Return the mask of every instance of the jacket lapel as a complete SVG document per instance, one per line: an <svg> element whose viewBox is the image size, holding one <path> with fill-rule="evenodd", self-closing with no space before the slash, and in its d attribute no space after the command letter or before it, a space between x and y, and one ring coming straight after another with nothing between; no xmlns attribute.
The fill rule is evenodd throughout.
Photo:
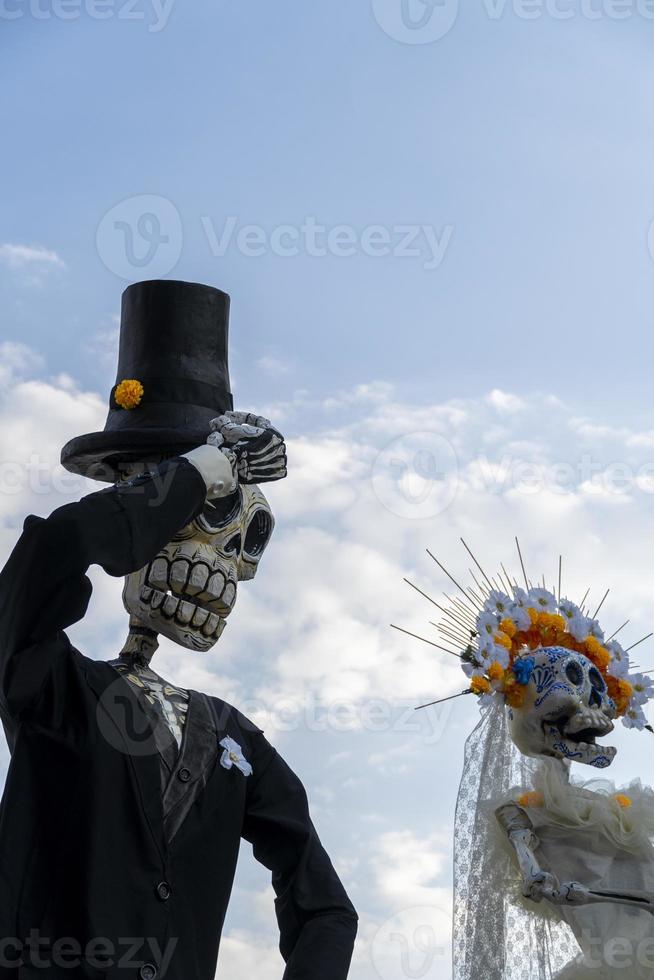
<svg viewBox="0 0 654 980"><path fill-rule="evenodd" d="M146 819L157 847L163 859L166 847L163 817L159 746L151 720L141 703L138 693L131 683L105 661L87 661L84 668L87 681L98 697L98 722L102 735L118 750L125 754Z"/></svg>
<svg viewBox="0 0 654 980"><path fill-rule="evenodd" d="M141 701L136 688L111 665L103 661L90 661L85 659L84 670L88 683L98 697L98 723L105 737L127 758L150 830L162 857L185 821L192 807L211 781L213 797L217 794L219 802L227 798L235 774L219 765L223 750L219 744L224 737L231 734L228 726L229 712L223 717L212 709L212 701L206 694L189 690L189 702L181 748L175 760L166 749L166 733L159 731L151 713ZM163 789L161 769L164 760L170 773Z"/></svg>
<svg viewBox="0 0 654 980"><path fill-rule="evenodd" d="M189 694L189 703L180 753L165 790L163 802L164 823L166 839L170 842L182 826L192 806L204 790L216 764L218 751L218 741L221 736L218 731L209 698L202 693L191 690Z"/></svg>

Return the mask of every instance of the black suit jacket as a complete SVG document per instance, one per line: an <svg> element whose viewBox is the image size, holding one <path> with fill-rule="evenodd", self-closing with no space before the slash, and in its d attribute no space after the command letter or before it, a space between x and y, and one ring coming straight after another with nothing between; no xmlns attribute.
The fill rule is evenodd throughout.
<svg viewBox="0 0 654 980"><path fill-rule="evenodd" d="M164 462L154 475L96 492L54 511L46 520L31 516L0 577L0 711L12 757L0 810L0 977L21 980L80 977L107 980L212 980L241 838L251 841L256 858L272 871L286 980L344 980L348 972L356 929L356 914L313 828L304 787L256 727L225 702L192 692L189 719L200 734L180 760L172 791L181 802L182 821L164 820L159 761L153 733L129 682L108 664L85 657L73 647L63 630L85 614L92 588L85 571L95 562L116 577L141 568L203 508L206 491L201 475L185 458ZM220 740L231 735L253 767L252 776L222 766Z"/></svg>

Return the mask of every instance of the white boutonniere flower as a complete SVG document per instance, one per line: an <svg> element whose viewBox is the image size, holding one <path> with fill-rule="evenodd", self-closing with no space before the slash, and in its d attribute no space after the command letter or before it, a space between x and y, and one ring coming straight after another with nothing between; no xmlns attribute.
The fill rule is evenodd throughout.
<svg viewBox="0 0 654 980"><path fill-rule="evenodd" d="M220 763L225 769L230 769L234 766L242 772L244 776L248 777L253 774L253 769L250 763L246 759L240 746L237 742L230 737L225 737L218 743L224 750L221 758Z"/></svg>

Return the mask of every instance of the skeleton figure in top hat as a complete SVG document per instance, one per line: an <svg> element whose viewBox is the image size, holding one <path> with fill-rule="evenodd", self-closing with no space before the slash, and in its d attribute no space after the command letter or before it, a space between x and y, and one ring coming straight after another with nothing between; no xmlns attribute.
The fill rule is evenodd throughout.
<svg viewBox="0 0 654 980"><path fill-rule="evenodd" d="M159 675L151 664L159 633L197 653L210 649L220 638L241 582L253 578L273 530L273 515L259 484L286 476L284 439L267 419L233 411L227 364L228 295L209 286L157 280L130 286L123 295L118 375L104 431L72 439L61 452L64 467L111 485L43 518L30 515L0 578L0 713L12 756L0 813L0 976L26 980L41 976L144 980L212 980L241 837L251 842L256 858L272 871L286 980L345 980L356 931L356 914L311 823L304 787L254 725L222 700L175 686ZM129 618L129 634L116 660L94 661L73 648L64 630L85 615L92 588L86 571L92 563L125 580L123 599Z"/></svg>
<svg viewBox="0 0 654 980"><path fill-rule="evenodd" d="M594 614L561 596L561 588L534 587L524 573L525 589L503 570L491 579L482 572L468 589L456 583L460 598L451 601L439 626L445 649L459 656L471 687L462 693L478 696L483 718L468 739L455 820L454 979L463 980L645 980L654 970L654 792L637 781L621 792L607 779L579 782L571 778L571 761L603 771L612 763L617 750L598 741L611 733L617 718L636 731L649 728L642 707L654 694L654 682L631 668L629 654L614 636L606 637Z"/></svg>

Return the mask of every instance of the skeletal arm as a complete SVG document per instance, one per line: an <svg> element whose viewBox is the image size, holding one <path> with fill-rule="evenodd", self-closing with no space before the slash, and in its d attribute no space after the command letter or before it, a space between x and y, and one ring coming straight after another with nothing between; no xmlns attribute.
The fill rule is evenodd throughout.
<svg viewBox="0 0 654 980"><path fill-rule="evenodd" d="M514 849L523 878L523 895L537 902L544 899L556 906L581 906L591 904L619 904L654 913L654 895L644 892L601 889L590 889L579 882L570 881L559 884L554 876L540 868L535 852L539 844L529 817L523 808L515 804L508 804L496 809L495 814L500 825L506 833Z"/></svg>
<svg viewBox="0 0 654 980"><path fill-rule="evenodd" d="M531 821L524 809L516 804L508 804L498 808L495 812L496 817L514 849L523 879L523 895L538 903L544 898L551 901L558 888L558 882L555 877L541 868L535 854L539 843Z"/></svg>

